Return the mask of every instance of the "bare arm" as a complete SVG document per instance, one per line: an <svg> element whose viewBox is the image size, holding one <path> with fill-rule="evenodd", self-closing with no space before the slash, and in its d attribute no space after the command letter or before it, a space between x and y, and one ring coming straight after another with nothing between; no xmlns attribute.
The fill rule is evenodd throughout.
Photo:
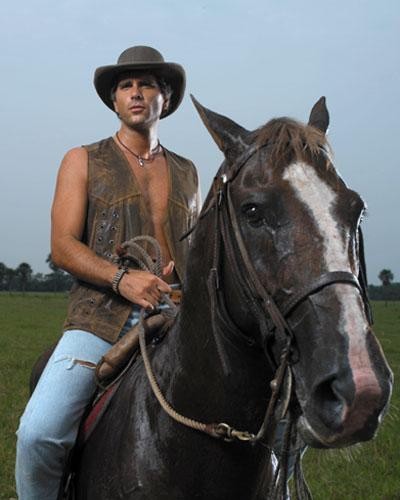
<svg viewBox="0 0 400 500"><path fill-rule="evenodd" d="M110 287L113 278L118 268L115 264L109 262L96 255L90 248L81 241L86 218L87 202L87 151L83 148L76 148L69 151L62 161L58 175L52 210L51 241L51 253L54 263L80 279L99 286ZM130 271L129 274L125 274L120 282L119 291L127 299L144 307L150 307L157 304L160 298L160 292L170 292L169 286L162 280L150 273L142 271Z"/></svg>

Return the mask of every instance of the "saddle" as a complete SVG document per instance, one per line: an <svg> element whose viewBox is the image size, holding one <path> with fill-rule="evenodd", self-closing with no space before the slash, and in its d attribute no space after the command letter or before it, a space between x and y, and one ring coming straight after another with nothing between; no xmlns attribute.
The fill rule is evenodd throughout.
<svg viewBox="0 0 400 500"><path fill-rule="evenodd" d="M137 350L139 343L139 325L135 325L132 329L127 332L122 338L113 345L110 349L101 359L97 365L96 370L96 376L98 387L103 388L115 379L125 367ZM162 338L170 325L169 317L161 312L144 319L145 323L146 336L148 340L152 341L156 338Z"/></svg>
<svg viewBox="0 0 400 500"><path fill-rule="evenodd" d="M98 389L86 415L82 422L78 439L81 446L85 443L96 425L118 387L128 369L135 361L139 354L139 330L143 325L146 335L146 344L157 344L165 337L175 319L176 313L172 315L168 310L162 310L150 315L144 319L142 325L138 323L110 348L110 349L100 360L96 367L95 373Z"/></svg>

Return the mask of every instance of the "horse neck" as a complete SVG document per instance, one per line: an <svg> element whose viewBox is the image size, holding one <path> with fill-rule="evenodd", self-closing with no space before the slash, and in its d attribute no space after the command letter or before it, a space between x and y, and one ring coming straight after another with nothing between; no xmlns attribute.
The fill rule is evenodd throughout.
<svg viewBox="0 0 400 500"><path fill-rule="evenodd" d="M221 331L221 325L213 318L211 301L208 285L209 276L213 261L212 251L213 247L212 235L213 230L202 221L203 227L198 230L191 247L183 293L183 299L178 319L169 340L169 352L173 354L173 361L175 365L173 386L170 388L179 408L186 407L190 410L195 407L195 412L204 412L204 407L218 408L218 413L226 414L234 406L240 412L244 410L256 418L259 412L261 418L265 409L268 392L268 380L270 373L261 349L251 348L236 337L230 338L231 332Z"/></svg>

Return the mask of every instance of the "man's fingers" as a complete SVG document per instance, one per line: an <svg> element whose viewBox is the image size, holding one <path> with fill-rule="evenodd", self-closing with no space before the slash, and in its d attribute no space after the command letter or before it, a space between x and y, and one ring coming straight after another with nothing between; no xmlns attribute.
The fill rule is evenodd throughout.
<svg viewBox="0 0 400 500"><path fill-rule="evenodd" d="M149 295L145 298L154 304L155 305L157 305L159 302L161 298L161 293L158 288L154 289L149 290L148 294Z"/></svg>
<svg viewBox="0 0 400 500"><path fill-rule="evenodd" d="M124 275L124 279L121 281L119 290L122 295L129 300L145 308L157 306L161 299L162 294L171 292L170 286L160 278L146 271L134 271ZM173 268L170 263L165 267Z"/></svg>
<svg viewBox="0 0 400 500"><path fill-rule="evenodd" d="M150 301L143 299L141 299L136 302L136 303L142 307L147 310L153 310L156 304L154 306Z"/></svg>
<svg viewBox="0 0 400 500"><path fill-rule="evenodd" d="M170 287L166 282L161 279L158 279L157 284L157 288L160 292L169 293L170 293L172 289Z"/></svg>

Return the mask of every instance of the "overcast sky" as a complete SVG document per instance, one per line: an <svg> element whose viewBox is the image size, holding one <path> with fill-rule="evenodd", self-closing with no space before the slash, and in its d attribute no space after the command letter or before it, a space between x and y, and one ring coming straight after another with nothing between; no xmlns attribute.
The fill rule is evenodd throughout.
<svg viewBox="0 0 400 500"><path fill-rule="evenodd" d="M233 119L251 130L275 116L287 115L305 121L313 104L322 95L326 95L331 118L329 137L335 153L335 164L347 183L367 200L369 213L364 225L370 282L377 283L377 275L382 268L390 268L400 282L399 192L400 164L396 147L399 143L400 87L400 4L398 0L367 1L275 0L154 0L150 2L89 0L21 0L1 3L0 57L1 79L1 156L0 219L2 238L0 261L12 268L26 260L36 272L49 272L45 260L49 250L50 209L58 166L65 152L72 147L93 142L113 134L119 126L115 116L98 98L92 83L95 67L113 64L124 49L133 45L150 45L159 49L167 60L182 64L187 72L187 92L182 106L175 114L163 121L160 130L161 142L169 148L193 160L200 171L203 195L208 191L211 180L221 160L221 155L201 123L188 97L190 91L204 105Z"/></svg>

